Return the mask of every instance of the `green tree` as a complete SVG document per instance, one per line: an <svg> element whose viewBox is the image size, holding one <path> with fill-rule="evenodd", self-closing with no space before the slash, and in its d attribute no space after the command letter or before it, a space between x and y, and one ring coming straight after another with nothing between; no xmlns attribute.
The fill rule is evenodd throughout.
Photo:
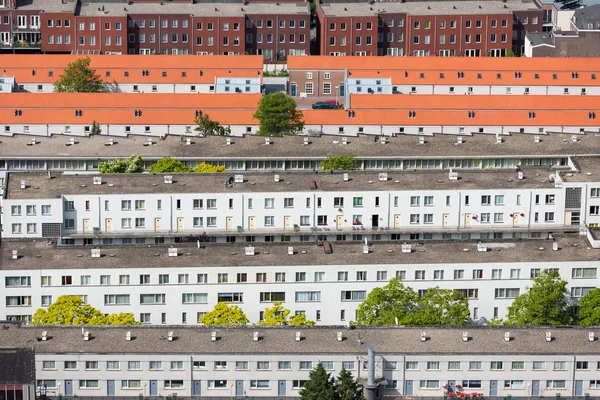
<svg viewBox="0 0 600 400"><path fill-rule="evenodd" d="M264 309L264 319L258 323L258 325L265 326L279 326L283 325L310 326L315 325L315 321L307 320L305 314L301 314L290 316L290 310L284 307L281 302L275 302L272 307Z"/></svg>
<svg viewBox="0 0 600 400"><path fill-rule="evenodd" d="M425 294L417 301L417 311L414 317L413 325L463 325L467 323L470 315L468 299L457 291L449 289L442 289L436 287L427 290Z"/></svg>
<svg viewBox="0 0 600 400"><path fill-rule="evenodd" d="M97 121L94 120L92 124L90 135L97 135L101 134L102 130L100 126Z"/></svg>
<svg viewBox="0 0 600 400"><path fill-rule="evenodd" d="M276 92L263 96L259 102L257 110L252 118L259 120L260 126L257 134L263 136L280 136L292 134L303 130L304 126L302 111L297 110L295 100L283 92Z"/></svg>
<svg viewBox="0 0 600 400"><path fill-rule="evenodd" d="M200 135L208 136L209 135L227 136L231 134L231 130L230 127L223 127L219 122L211 120L208 114L204 113L194 119L194 123L198 126L194 130Z"/></svg>
<svg viewBox="0 0 600 400"><path fill-rule="evenodd" d="M400 277L391 279L385 287L378 287L371 290L366 298L358 307L356 321L356 325L412 325L417 307L418 294L410 288L403 285Z"/></svg>
<svg viewBox="0 0 600 400"><path fill-rule="evenodd" d="M506 53L505 57L514 57L514 53L512 49L510 49L506 51Z"/></svg>
<svg viewBox="0 0 600 400"><path fill-rule="evenodd" d="M139 173L143 172L143 167L142 160L141 156L132 155L129 159L121 159L110 160L104 161L99 163L99 172L104 173Z"/></svg>
<svg viewBox="0 0 600 400"><path fill-rule="evenodd" d="M600 288L594 288L581 298L580 302L579 317L580 318L579 325L585 326L600 325Z"/></svg>
<svg viewBox="0 0 600 400"><path fill-rule="evenodd" d="M80 296L76 296L62 295L57 298L55 302L46 309L40 308L34 314L32 320L32 325L135 325L139 324L131 313L110 314L105 316L100 311L88 304L84 304Z"/></svg>
<svg viewBox="0 0 600 400"><path fill-rule="evenodd" d="M355 155L342 155L340 156L327 156L326 160L320 163L321 168L326 171L347 170L351 170L356 169L356 159Z"/></svg>
<svg viewBox="0 0 600 400"><path fill-rule="evenodd" d="M194 172L199 173L211 173L226 172L226 170L224 166L213 166L213 165L202 162L193 169Z"/></svg>
<svg viewBox="0 0 600 400"><path fill-rule="evenodd" d="M338 400L337 393L335 389L334 380L329 373L328 374L320 362L309 374L309 379L300 391L301 400Z"/></svg>
<svg viewBox="0 0 600 400"><path fill-rule="evenodd" d="M353 376L350 372L343 368L337 378L338 382L336 387L337 397L340 400L364 400L365 398L363 393L362 386Z"/></svg>
<svg viewBox="0 0 600 400"><path fill-rule="evenodd" d="M544 270L534 281L533 285L527 291L516 298L508 308L508 314L505 324L522 326L533 325L567 325L573 323L572 312L572 306L568 297L566 288L567 282L561 279L558 271L552 271Z"/></svg>
<svg viewBox="0 0 600 400"><path fill-rule="evenodd" d="M249 321L242 309L235 305L229 305L225 302L220 302L215 305L213 310L207 313L199 319L199 322L205 325L224 326L246 325Z"/></svg>
<svg viewBox="0 0 600 400"><path fill-rule="evenodd" d="M188 167L181 161L173 158L168 157L164 157L155 163L149 166L150 172L155 173L185 173L193 171Z"/></svg>
<svg viewBox="0 0 600 400"><path fill-rule="evenodd" d="M85 93L92 93L104 91L105 86L99 74L90 67L91 61L89 57L85 57L76 60L68 64L64 72L54 84L54 92Z"/></svg>

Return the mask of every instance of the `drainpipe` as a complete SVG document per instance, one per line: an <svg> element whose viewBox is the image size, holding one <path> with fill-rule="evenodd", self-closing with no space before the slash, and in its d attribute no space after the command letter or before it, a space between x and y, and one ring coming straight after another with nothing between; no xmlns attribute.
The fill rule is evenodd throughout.
<svg viewBox="0 0 600 400"><path fill-rule="evenodd" d="M169 196L170 202L170 226L169 233L173 233L173 201L172 196Z"/></svg>
<svg viewBox="0 0 600 400"><path fill-rule="evenodd" d="M101 214L101 209L102 211L101 204L101 199L99 195L98 197L98 227L100 231L101 229L101 219L102 221Z"/></svg>
<svg viewBox="0 0 600 400"><path fill-rule="evenodd" d="M246 208L245 202L245 198L243 194L241 198L242 203L241 212L241 222L240 226L242 227L242 231L244 230L245 220L245 206Z"/></svg>
<svg viewBox="0 0 600 400"><path fill-rule="evenodd" d="M388 193L388 213L387 222L387 226L388 230L390 228L391 212L391 193Z"/></svg>
<svg viewBox="0 0 600 400"><path fill-rule="evenodd" d="M462 194L463 193L459 192L458 203L458 216L457 231L461 230L460 229L461 221L462 201Z"/></svg>

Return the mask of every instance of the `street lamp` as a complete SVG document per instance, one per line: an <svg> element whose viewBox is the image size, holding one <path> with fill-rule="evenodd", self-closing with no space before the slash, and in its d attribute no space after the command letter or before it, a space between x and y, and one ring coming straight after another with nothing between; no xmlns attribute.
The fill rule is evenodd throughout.
<svg viewBox="0 0 600 400"><path fill-rule="evenodd" d="M338 96L339 86L335 86L336 102L336 106L338 103Z"/></svg>

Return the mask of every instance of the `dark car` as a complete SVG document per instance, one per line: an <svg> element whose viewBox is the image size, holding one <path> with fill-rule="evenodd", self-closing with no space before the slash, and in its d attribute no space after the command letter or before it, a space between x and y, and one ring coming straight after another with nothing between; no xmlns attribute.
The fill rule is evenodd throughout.
<svg viewBox="0 0 600 400"><path fill-rule="evenodd" d="M337 108L337 104L334 102L317 102L312 105L313 110L314 109L335 109Z"/></svg>

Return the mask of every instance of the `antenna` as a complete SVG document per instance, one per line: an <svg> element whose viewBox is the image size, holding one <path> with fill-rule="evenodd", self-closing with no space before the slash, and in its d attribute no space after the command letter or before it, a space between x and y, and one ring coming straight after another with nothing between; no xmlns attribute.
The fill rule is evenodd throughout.
<svg viewBox="0 0 600 400"><path fill-rule="evenodd" d="M508 332L505 332L504 337L504 341L506 342L510 342L511 340L510 332L506 331Z"/></svg>

